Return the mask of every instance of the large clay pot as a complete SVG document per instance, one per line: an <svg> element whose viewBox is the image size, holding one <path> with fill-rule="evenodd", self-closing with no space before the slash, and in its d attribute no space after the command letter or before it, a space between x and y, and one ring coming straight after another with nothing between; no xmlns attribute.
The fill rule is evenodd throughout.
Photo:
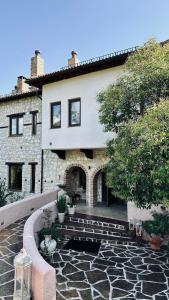
<svg viewBox="0 0 169 300"><path fill-rule="evenodd" d="M54 252L56 248L57 244L55 240L51 238L51 235L45 235L45 239L41 242L40 247L43 252L45 252L49 253L49 254Z"/></svg>
<svg viewBox="0 0 169 300"><path fill-rule="evenodd" d="M65 217L65 213L58 213L58 217L59 223L62 223L60 224L64 223Z"/></svg>
<svg viewBox="0 0 169 300"><path fill-rule="evenodd" d="M150 238L149 242L152 249L152 250L156 251L160 250L162 242L162 241L161 237L157 237L159 236L151 238Z"/></svg>

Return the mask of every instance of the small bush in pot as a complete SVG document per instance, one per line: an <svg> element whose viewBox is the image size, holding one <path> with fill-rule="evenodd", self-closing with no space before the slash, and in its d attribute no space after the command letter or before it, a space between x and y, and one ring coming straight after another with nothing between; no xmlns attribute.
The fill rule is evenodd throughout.
<svg viewBox="0 0 169 300"><path fill-rule="evenodd" d="M72 203L67 203L68 213L70 216L74 215L75 213L76 207L77 206Z"/></svg>
<svg viewBox="0 0 169 300"><path fill-rule="evenodd" d="M145 231L149 236L149 241L152 249L155 250L160 250L161 245L165 235L169 234L169 214L166 212L162 213L153 213L153 220L148 220L143 222L142 226Z"/></svg>
<svg viewBox="0 0 169 300"><path fill-rule="evenodd" d="M64 195L62 195L58 198L57 203L58 215L59 223L63 223L65 218L66 206L66 196Z"/></svg>

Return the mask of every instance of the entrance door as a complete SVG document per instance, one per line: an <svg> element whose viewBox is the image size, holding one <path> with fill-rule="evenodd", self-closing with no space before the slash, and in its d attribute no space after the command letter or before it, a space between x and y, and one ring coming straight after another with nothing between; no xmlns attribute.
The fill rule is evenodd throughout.
<svg viewBox="0 0 169 300"><path fill-rule="evenodd" d="M104 172L102 172L102 202L106 204L106 206L110 206L112 204L113 200L113 196L111 192L111 189L107 187L106 182L106 176Z"/></svg>

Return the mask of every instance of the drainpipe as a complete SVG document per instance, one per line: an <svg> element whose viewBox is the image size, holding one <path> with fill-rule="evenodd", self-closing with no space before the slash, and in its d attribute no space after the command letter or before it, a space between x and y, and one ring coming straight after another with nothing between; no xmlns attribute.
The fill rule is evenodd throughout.
<svg viewBox="0 0 169 300"><path fill-rule="evenodd" d="M41 193L43 193L43 176L44 164L44 160L43 155L44 157L44 152L42 149L41 154Z"/></svg>

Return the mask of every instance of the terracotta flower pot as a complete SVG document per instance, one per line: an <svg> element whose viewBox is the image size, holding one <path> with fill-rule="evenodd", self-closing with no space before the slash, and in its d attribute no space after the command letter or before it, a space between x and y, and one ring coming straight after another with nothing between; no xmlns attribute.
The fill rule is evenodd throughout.
<svg viewBox="0 0 169 300"><path fill-rule="evenodd" d="M150 239L149 242L152 249L152 250L156 251L160 250L162 242L162 239L159 237L154 237Z"/></svg>

